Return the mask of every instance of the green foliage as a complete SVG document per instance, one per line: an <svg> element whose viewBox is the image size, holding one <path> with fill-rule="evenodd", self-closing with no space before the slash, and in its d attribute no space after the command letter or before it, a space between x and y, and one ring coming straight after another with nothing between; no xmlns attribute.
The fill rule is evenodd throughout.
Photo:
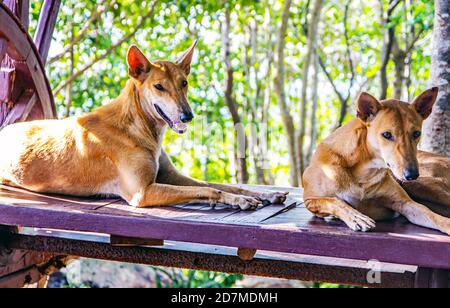
<svg viewBox="0 0 450 308"><path fill-rule="evenodd" d="M283 2L279 0L214 1L210 0L178 1L158 1L153 20L146 21L133 38L123 44L73 82L70 115L77 115L107 103L118 96L128 77L125 57L129 45L134 43L140 46L151 59L174 59L189 46L194 39L199 39L198 51L190 79L190 100L197 117L190 135L181 137L169 133L165 142L168 152L182 171L204 180L224 182L236 181L233 164L234 136L231 118L223 97L223 88L225 77L221 31L225 4L232 11L231 54L235 80L233 92L244 125L260 124L265 101L265 95L269 95L268 115L264 120L268 127L268 167L274 184L287 185L289 167L286 140L279 109L273 89L273 80L276 76L274 50L275 52ZM384 29L380 21L381 8L378 0L362 1L335 0L325 1L319 31L318 53L322 56L328 72L341 92L345 95L350 87L351 66L347 54L344 32L344 8L349 2L350 12L347 23L350 51L355 64L356 80L349 93L352 101L361 89L377 94L379 90L380 53ZM117 0L116 4L90 25L88 33L74 47L74 73L71 68L71 58L69 53L47 67L50 82L55 89L77 71L101 55L119 40L135 29L141 19L150 9L150 1ZM404 86L410 99L426 87L430 68L430 43L433 18L433 0L414 0L410 7L400 6L395 10L393 18L400 47L405 48L408 33L421 33L410 55L410 82ZM306 41L305 28L311 1L294 0L286 41L286 63L288 104L294 115L295 126L299 125L299 98ZM81 31L100 3L104 5L109 1L97 0L63 1L50 53L50 58L60 53ZM325 75L319 69L319 107L317 115L317 140L307 140L314 143L320 142L335 127L339 112L340 104ZM66 88L55 95L60 116L66 116ZM42 1L32 1L31 33L35 28ZM256 50L253 61L250 43L253 38L252 25L256 26ZM388 94L392 94L395 67L390 63L388 73L391 83ZM351 103L347 120L351 119L355 110ZM253 168L249 161L252 182L256 182ZM388 1L382 0L386 10Z"/></svg>
<svg viewBox="0 0 450 308"><path fill-rule="evenodd" d="M357 287L341 285L326 283L314 283L313 288L330 289L352 289L357 288Z"/></svg>
<svg viewBox="0 0 450 308"><path fill-rule="evenodd" d="M231 275L227 274L210 272L189 270L177 270L173 269L171 270L155 267L154 268L156 275L157 288L230 288L235 286L236 282L242 279L242 275Z"/></svg>

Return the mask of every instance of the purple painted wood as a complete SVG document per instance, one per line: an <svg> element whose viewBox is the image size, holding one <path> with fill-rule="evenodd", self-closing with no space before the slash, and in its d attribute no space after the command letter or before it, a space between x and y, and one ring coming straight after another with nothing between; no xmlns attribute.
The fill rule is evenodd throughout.
<svg viewBox="0 0 450 308"><path fill-rule="evenodd" d="M340 222L329 223L315 218L303 207L299 207L270 219L262 223L230 222L220 221L212 222L205 219L189 219L191 208L184 213L181 208L156 208L137 211L130 207L114 203L96 208L89 205L90 200L78 203L63 203L41 196L39 201L34 201L33 197L14 191L0 192L0 224L100 233L129 237L159 239L233 247L244 247L252 249L360 260L378 260L384 262L413 265L431 268L450 269L450 237L435 231L414 226L401 219L389 223L379 223L377 229L371 233L355 233ZM161 215L162 210L166 212L167 216ZM30 198L22 202L23 197Z"/></svg>
<svg viewBox="0 0 450 308"><path fill-rule="evenodd" d="M31 111L34 107L37 101L37 95L32 91L25 91L22 95L14 105L14 106L8 114L4 121L0 127L0 128L17 122L26 120L28 117Z"/></svg>
<svg viewBox="0 0 450 308"><path fill-rule="evenodd" d="M42 7L37 29L35 37L35 43L43 61L44 65L47 59L55 26L61 2L61 0L45 0Z"/></svg>
<svg viewBox="0 0 450 308"><path fill-rule="evenodd" d="M2 62L6 54L7 48L7 41L3 38L0 37L0 63Z"/></svg>
<svg viewBox="0 0 450 308"><path fill-rule="evenodd" d="M17 16L24 28L28 29L29 23L29 0L4 0L3 3L6 7L8 7L15 16Z"/></svg>
<svg viewBox="0 0 450 308"><path fill-rule="evenodd" d="M16 75L14 63L6 53L8 48L8 42L4 39L0 39L0 110L0 125L4 121L11 107L11 103L14 98L13 95L14 82ZM12 14L18 18L22 24L28 27L29 21L28 11L29 1L27 0L5 0L3 2L4 6L8 8Z"/></svg>
<svg viewBox="0 0 450 308"><path fill-rule="evenodd" d="M0 35L7 38L10 43L8 46L8 54L14 59L23 61L24 59L27 70L22 72L22 76L23 80L30 80L31 84L21 83L20 86L24 89L34 87L41 103L39 105L45 118L52 118L56 117L56 110L50 85L45 75L45 71L38 52L27 32L20 23L20 21L11 15L10 11L2 4L0 2Z"/></svg>

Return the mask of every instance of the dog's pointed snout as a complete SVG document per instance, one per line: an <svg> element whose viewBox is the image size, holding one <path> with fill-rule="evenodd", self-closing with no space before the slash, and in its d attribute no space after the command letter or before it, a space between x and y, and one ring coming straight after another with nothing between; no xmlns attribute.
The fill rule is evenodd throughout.
<svg viewBox="0 0 450 308"><path fill-rule="evenodd" d="M413 181L418 179L420 175L419 170L416 168L410 168L405 170L404 175L405 179L409 181Z"/></svg>
<svg viewBox="0 0 450 308"><path fill-rule="evenodd" d="M184 123L188 123L192 121L194 118L194 116L192 112L185 112L181 113L180 117L180 121Z"/></svg>

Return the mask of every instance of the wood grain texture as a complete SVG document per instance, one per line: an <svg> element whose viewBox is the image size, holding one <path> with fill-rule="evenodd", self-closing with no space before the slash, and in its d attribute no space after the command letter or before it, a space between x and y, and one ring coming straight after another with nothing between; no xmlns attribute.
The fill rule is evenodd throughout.
<svg viewBox="0 0 450 308"><path fill-rule="evenodd" d="M313 217L302 205L262 222L257 222L261 217L252 221L248 219L238 221L234 220L230 221L227 217L238 214L235 210L224 207L217 210L201 207L197 210L188 207L141 209L135 209L115 200L81 199L25 193L20 190L3 187L0 191L0 224L89 232L122 236L127 237L156 239L195 243L300 254L334 257L357 260L376 260L393 263L414 265L424 267L450 269L450 237L435 231L426 229L409 224L404 218L391 222L379 223L377 229L370 233L356 233L348 229L343 223L336 221L327 222ZM260 215L257 210L253 215Z"/></svg>
<svg viewBox="0 0 450 308"><path fill-rule="evenodd" d="M41 56L42 61L45 65L47 59L54 30L59 10L61 4L61 0L45 0L42 7L37 29L35 37L35 43L38 50Z"/></svg>
<svg viewBox="0 0 450 308"><path fill-rule="evenodd" d="M39 53L33 41L19 19L11 13L11 11L2 3L0 3L0 36L7 40L7 55L14 61L25 62L27 69L23 76L24 80L30 79L32 84L21 84L22 89L34 88L39 98L41 108L45 118L52 118L56 117L56 110L51 89L48 81L46 77L44 67L41 61Z"/></svg>

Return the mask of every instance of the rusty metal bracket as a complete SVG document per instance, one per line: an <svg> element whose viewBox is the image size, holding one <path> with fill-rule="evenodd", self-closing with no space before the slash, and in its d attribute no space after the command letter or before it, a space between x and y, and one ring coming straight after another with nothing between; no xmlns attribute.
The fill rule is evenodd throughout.
<svg viewBox="0 0 450 308"><path fill-rule="evenodd" d="M110 244L113 246L125 247L140 246L164 246L164 240L154 239L146 239L127 237L112 235L110 237Z"/></svg>
<svg viewBox="0 0 450 308"><path fill-rule="evenodd" d="M366 277L371 269L355 267L348 265L327 264L305 263L292 260L280 260L263 257L256 257L250 262L244 261L235 255L229 254L217 248L204 251L189 251L187 246L180 246L177 250L177 246L172 243L163 248L147 247L114 247L109 242L89 241L73 239L41 236L13 235L9 244L11 248L33 251L45 252L57 255L72 255L80 257L159 266L184 268L232 273L308 281L319 281L379 288L384 287L403 287L410 288L415 286L415 272L406 270L390 271L381 273L382 277L382 283L376 284L369 284Z"/></svg>

